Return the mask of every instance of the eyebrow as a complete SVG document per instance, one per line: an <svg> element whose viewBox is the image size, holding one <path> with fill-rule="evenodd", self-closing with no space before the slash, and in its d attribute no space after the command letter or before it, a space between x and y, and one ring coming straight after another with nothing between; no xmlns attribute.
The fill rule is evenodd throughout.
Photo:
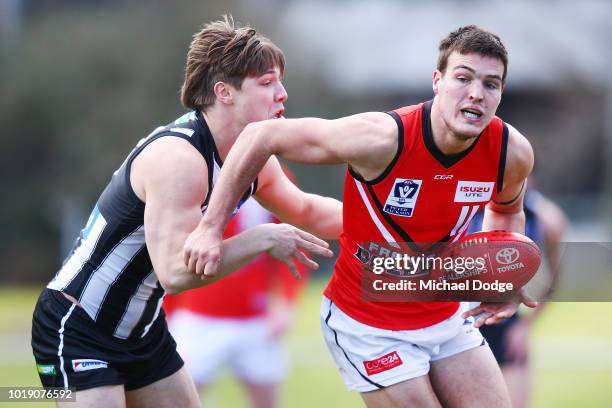
<svg viewBox="0 0 612 408"><path fill-rule="evenodd" d="M464 65L460 65L456 67L452 70L465 69L475 74L476 74L476 71L472 68L468 66ZM487 75L486 78L496 79L503 82L502 78L498 75Z"/></svg>

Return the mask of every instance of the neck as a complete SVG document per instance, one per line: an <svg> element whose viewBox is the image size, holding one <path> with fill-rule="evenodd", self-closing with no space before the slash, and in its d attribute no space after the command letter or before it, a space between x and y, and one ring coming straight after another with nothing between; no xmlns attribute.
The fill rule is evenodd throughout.
<svg viewBox="0 0 612 408"><path fill-rule="evenodd" d="M237 122L236 120L228 110L220 109L216 104L202 113L210 130L221 159L224 162L230 149L245 126Z"/></svg>
<svg viewBox="0 0 612 408"><path fill-rule="evenodd" d="M440 151L446 155L450 155L459 153L467 149L476 141L476 137L472 137L459 135L451 130L442 115L437 97L435 97L431 109L431 120L432 134L434 142Z"/></svg>

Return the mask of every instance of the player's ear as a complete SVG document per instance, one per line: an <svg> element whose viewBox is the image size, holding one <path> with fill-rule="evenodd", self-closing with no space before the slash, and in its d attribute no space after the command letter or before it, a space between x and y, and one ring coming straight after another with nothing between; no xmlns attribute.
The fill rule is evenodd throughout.
<svg viewBox="0 0 612 408"><path fill-rule="evenodd" d="M436 94L437 96L439 89L439 83L442 77L442 72L436 69L433 74L432 81L432 86L434 94Z"/></svg>
<svg viewBox="0 0 612 408"><path fill-rule="evenodd" d="M224 82L220 81L214 84L213 90L217 99L224 104L231 104L233 101L233 88L228 84Z"/></svg>

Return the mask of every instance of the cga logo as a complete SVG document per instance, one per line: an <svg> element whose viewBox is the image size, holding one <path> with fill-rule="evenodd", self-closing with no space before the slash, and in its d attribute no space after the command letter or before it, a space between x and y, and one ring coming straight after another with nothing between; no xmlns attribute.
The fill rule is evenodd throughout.
<svg viewBox="0 0 612 408"><path fill-rule="evenodd" d="M406 217L411 217L413 213L417 198L422 184L422 180L406 179L397 178L390 192L383 209L385 212L396 215Z"/></svg>
<svg viewBox="0 0 612 408"><path fill-rule="evenodd" d="M386 371L402 364L403 363L397 352L394 351L392 352L372 361L364 361L363 363L366 371L368 375L371 375Z"/></svg>
<svg viewBox="0 0 612 408"><path fill-rule="evenodd" d="M95 369L106 368L108 367L108 362L100 360L92 359L76 359L72 361L73 372L77 372L86 371Z"/></svg>
<svg viewBox="0 0 612 408"><path fill-rule="evenodd" d="M498 263L506 265L510 264L518 260L520 254L518 250L514 248L503 248L497 252L495 258Z"/></svg>

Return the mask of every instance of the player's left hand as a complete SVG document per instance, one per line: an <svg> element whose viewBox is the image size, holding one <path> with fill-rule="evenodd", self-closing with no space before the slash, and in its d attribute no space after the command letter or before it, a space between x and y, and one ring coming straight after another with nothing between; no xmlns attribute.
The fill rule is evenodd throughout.
<svg viewBox="0 0 612 408"><path fill-rule="evenodd" d="M526 295L525 291L521 288L514 299L509 302L483 302L478 306L467 311L462 314L462 318L465 319L472 316L476 316L474 327L478 328L485 324L489 325L496 324L512 316L518 308L521 303L528 307L533 308L537 307L538 303Z"/></svg>

